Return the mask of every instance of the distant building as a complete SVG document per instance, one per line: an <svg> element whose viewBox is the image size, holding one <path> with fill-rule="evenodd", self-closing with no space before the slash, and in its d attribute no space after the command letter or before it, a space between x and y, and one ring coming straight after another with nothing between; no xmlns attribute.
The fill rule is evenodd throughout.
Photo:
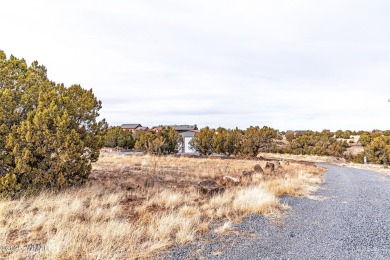
<svg viewBox="0 0 390 260"><path fill-rule="evenodd" d="M139 127L135 129L135 131L139 131L140 130L145 131L149 131L150 130L149 127Z"/></svg>
<svg viewBox="0 0 390 260"><path fill-rule="evenodd" d="M195 151L189 148L189 143L198 131L198 128L196 124L194 125L161 125L152 127L151 129L147 127L144 127L140 124L122 124L121 127L123 130L128 131L135 133L140 130L147 131L151 131L158 132L162 130L164 128L171 128L178 132L183 138L183 142L180 147L180 152L185 153L191 153L195 152Z"/></svg>
<svg viewBox="0 0 390 260"><path fill-rule="evenodd" d="M199 130L189 130L187 131L179 132L179 133L183 138L183 142L181 147L182 149L182 153L193 153L196 151L192 149L190 149L189 144L189 143L198 131Z"/></svg>
<svg viewBox="0 0 390 260"><path fill-rule="evenodd" d="M183 138L183 142L181 146L181 152L184 153L191 153L195 152L194 150L190 149L189 144L189 143L198 131L198 128L196 124L194 125L165 125L155 126L151 128L152 131L156 131L156 132L160 131L164 128L171 128L177 131Z"/></svg>
<svg viewBox="0 0 390 260"><path fill-rule="evenodd" d="M140 129L138 128L142 128L142 125L140 124L122 124L121 127L124 130L129 131L133 133L137 131L138 130Z"/></svg>
<svg viewBox="0 0 390 260"><path fill-rule="evenodd" d="M193 131L197 131L198 129L196 124L194 125L163 125L155 126L150 129L153 131L161 131L162 128L171 128L179 132Z"/></svg>
<svg viewBox="0 0 390 260"><path fill-rule="evenodd" d="M294 134L299 133L300 134L304 134L310 130L289 130L285 132L287 133Z"/></svg>

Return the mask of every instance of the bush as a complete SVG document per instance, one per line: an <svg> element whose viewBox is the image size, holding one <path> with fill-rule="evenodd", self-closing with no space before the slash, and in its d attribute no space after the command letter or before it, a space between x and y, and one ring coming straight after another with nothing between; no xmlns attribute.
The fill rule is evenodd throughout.
<svg viewBox="0 0 390 260"><path fill-rule="evenodd" d="M91 163L99 158L99 152L104 143L104 136L107 125L103 119L99 123L96 119L102 103L96 99L91 90L86 90L77 85L73 85L69 88L48 80L45 67L33 62L31 66L27 66L25 60L16 58L12 55L8 60L4 52L0 51L0 161L0 197L15 197L25 194L34 194L44 189L57 190L70 186L83 184L87 179L91 171Z"/></svg>
<svg viewBox="0 0 390 260"><path fill-rule="evenodd" d="M214 136L216 133L215 129L211 129L208 127L204 127L206 128L203 128L193 137L189 143L190 147L190 148L194 150L202 155L206 155L207 156L213 153L214 151L215 144L214 143L215 138Z"/></svg>
<svg viewBox="0 0 390 260"><path fill-rule="evenodd" d="M107 131L107 133L105 137L105 146L108 147L114 148L116 147L120 147L126 149L130 149L134 148L135 142L135 140L130 131L124 131L121 127L117 126L115 127L110 127Z"/></svg>
<svg viewBox="0 0 390 260"><path fill-rule="evenodd" d="M135 145L135 149L142 151L146 153L159 155L163 154L167 155L170 154L174 154L178 153L181 147L183 142L183 138L178 132L173 129L168 127L169 128L162 128L161 131L156 132L152 132L148 131L146 132L141 130L137 132L135 138L136 140Z"/></svg>
<svg viewBox="0 0 390 260"><path fill-rule="evenodd" d="M259 128L258 126L254 127L251 126L245 130L243 137L242 146L242 154L252 156L257 156L261 152L266 152L270 149L272 145L273 139L277 138L277 131L271 128L266 126Z"/></svg>
<svg viewBox="0 0 390 260"><path fill-rule="evenodd" d="M227 156L236 155L241 152L241 144L242 136L243 134L241 130L237 128L232 130L227 130L223 128L218 128L215 135L214 136L213 145L214 143L214 150L216 153L223 154Z"/></svg>
<svg viewBox="0 0 390 260"><path fill-rule="evenodd" d="M364 154L362 153L360 153L354 156L350 156L352 157L350 158L352 161L353 162L363 164L364 162Z"/></svg>
<svg viewBox="0 0 390 260"><path fill-rule="evenodd" d="M369 132L363 132L360 136L359 141L361 145L366 146L371 143L372 138Z"/></svg>
<svg viewBox="0 0 390 260"><path fill-rule="evenodd" d="M390 151L390 146L386 143L388 143L388 139L382 136L378 136L373 139L371 143L366 146L364 151L367 156L369 161L374 163L381 164L387 164L389 163Z"/></svg>
<svg viewBox="0 0 390 260"><path fill-rule="evenodd" d="M316 155L325 156L334 156L341 157L346 150L350 145L345 141L338 141L335 137L332 137L336 135L328 130L325 130L321 132L308 131L303 134L297 133L287 133L290 135L285 137L289 142L288 146L284 148L285 153L300 154ZM340 129L337 134L342 134Z"/></svg>
<svg viewBox="0 0 390 260"><path fill-rule="evenodd" d="M215 152L229 156L234 155L257 156L259 152L265 152L274 149L273 144L273 140L278 137L277 131L269 127L265 126L261 128L257 126L255 127L252 126L243 131L237 128L232 130L228 130L223 128L211 129L208 127L201 129L190 142L190 147L202 155L209 155Z"/></svg>

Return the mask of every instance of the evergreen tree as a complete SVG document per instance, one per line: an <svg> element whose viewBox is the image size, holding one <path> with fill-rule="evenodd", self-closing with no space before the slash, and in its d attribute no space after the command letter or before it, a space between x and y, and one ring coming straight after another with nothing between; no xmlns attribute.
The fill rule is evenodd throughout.
<svg viewBox="0 0 390 260"><path fill-rule="evenodd" d="M222 128L218 128L214 139L214 148L216 153L218 153L223 154L227 156L236 155L240 153L241 152L243 135L242 131L237 128L232 130L227 130Z"/></svg>
<svg viewBox="0 0 390 260"><path fill-rule="evenodd" d="M135 140L131 132L127 131L124 131L121 127L117 126L115 127L110 127L107 131L107 133L105 137L105 146L113 148L118 147L120 147L126 149L130 149L134 148L135 142Z"/></svg>
<svg viewBox="0 0 390 260"><path fill-rule="evenodd" d="M389 163L390 151L390 146L388 145L389 141L389 138L383 136L379 136L374 138L372 142L366 146L364 152L368 157L368 159L370 162L382 164L387 164Z"/></svg>
<svg viewBox="0 0 390 260"><path fill-rule="evenodd" d="M251 126L245 130L243 138L242 147L242 153L246 155L253 156L257 156L258 152L267 151L271 147L273 139L277 137L277 131L267 126L260 128L257 126L255 127Z"/></svg>
<svg viewBox="0 0 390 260"><path fill-rule="evenodd" d="M177 131L172 128L168 127L169 128L164 128L160 131L157 134L157 138L159 138L163 140L163 144L161 150L162 154L174 154L178 153L183 143L183 137Z"/></svg>
<svg viewBox="0 0 390 260"><path fill-rule="evenodd" d="M17 196L23 194L32 194L44 189L58 190L70 186L82 184L87 180L91 170L91 162L98 160L100 148L104 145L104 135L106 128L105 120L97 121L101 104L94 96L91 90L86 90L77 85L67 88L63 85L47 80L46 68L34 62L28 67L23 59L18 59L13 56L7 59L5 53L0 50L0 157L1 161L0 170L0 196Z"/></svg>
<svg viewBox="0 0 390 260"><path fill-rule="evenodd" d="M209 127L205 127L200 130L189 143L190 147L190 148L194 150L202 155L206 155L207 156L213 153L214 151L214 136L216 133L215 129L210 129Z"/></svg>

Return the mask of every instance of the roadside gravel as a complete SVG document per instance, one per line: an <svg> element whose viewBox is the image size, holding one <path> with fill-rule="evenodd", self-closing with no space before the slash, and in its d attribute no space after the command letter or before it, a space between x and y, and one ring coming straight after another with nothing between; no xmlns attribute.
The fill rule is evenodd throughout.
<svg viewBox="0 0 390 260"><path fill-rule="evenodd" d="M390 259L390 177L371 171L319 164L328 169L324 183L316 194L319 199L297 198L286 197L282 200L293 207L291 212L281 220L273 221L260 216L251 216L233 228L238 232L228 235L221 235L211 234L204 240L194 243L174 248L161 257L165 259L319 259Z"/></svg>

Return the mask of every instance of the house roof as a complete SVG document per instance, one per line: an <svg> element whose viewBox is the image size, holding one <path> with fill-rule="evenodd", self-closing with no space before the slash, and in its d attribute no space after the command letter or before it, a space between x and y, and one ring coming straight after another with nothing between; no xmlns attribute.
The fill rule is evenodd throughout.
<svg viewBox="0 0 390 260"><path fill-rule="evenodd" d="M121 127L123 129L135 129L139 127L143 127L142 126L141 124L122 124Z"/></svg>
<svg viewBox="0 0 390 260"><path fill-rule="evenodd" d="M191 131L198 130L196 123L195 125L162 125L153 127L152 129L158 129L160 130L165 127L166 128L170 127L171 128L177 131Z"/></svg>
<svg viewBox="0 0 390 260"><path fill-rule="evenodd" d="M287 130L286 133L293 133L293 134L297 133L304 134L310 130Z"/></svg>

